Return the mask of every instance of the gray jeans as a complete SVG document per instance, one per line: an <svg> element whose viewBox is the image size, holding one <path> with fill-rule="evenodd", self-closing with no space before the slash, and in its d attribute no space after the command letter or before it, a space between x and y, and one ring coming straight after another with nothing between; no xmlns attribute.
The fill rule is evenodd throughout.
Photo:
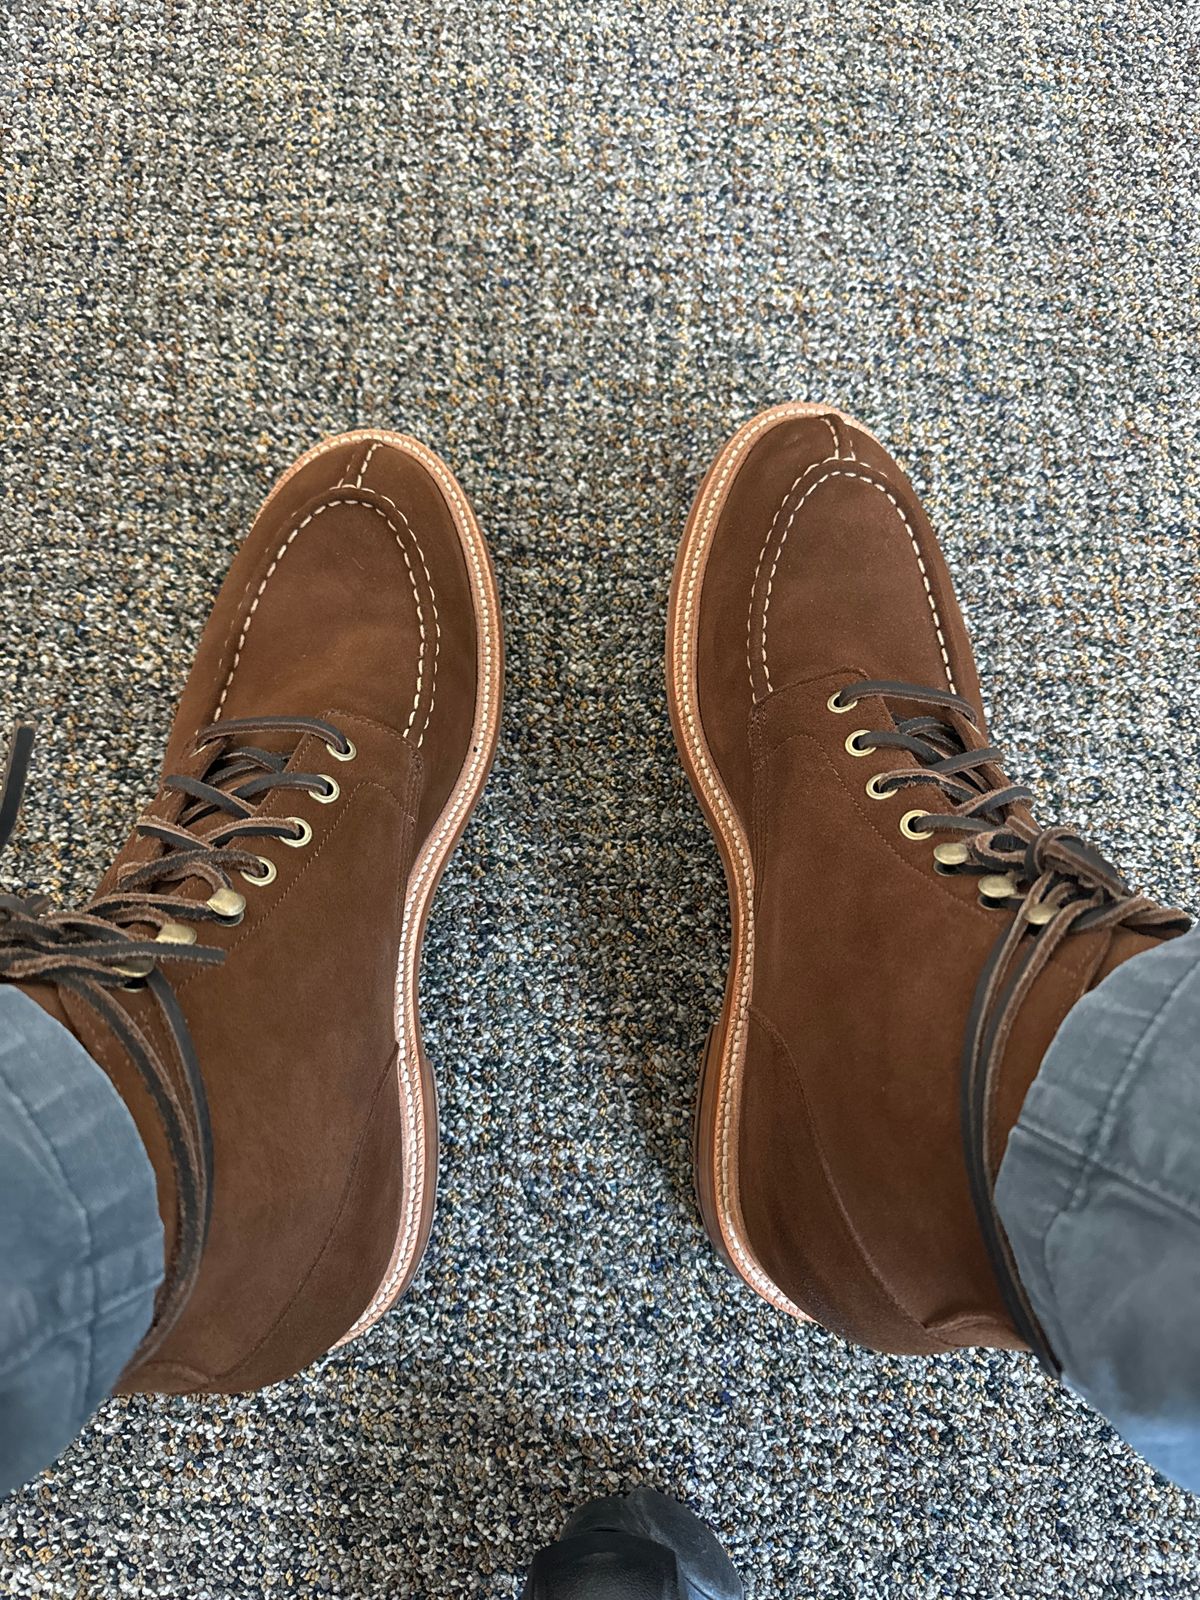
<svg viewBox="0 0 1200 1600"><path fill-rule="evenodd" d="M1091 1403L1150 1463L1187 1489L1200 1493L1200 928L1126 962L1071 1010L1023 1104L1000 1170L996 1199L1024 1284L1070 1386Z"/></svg>
<svg viewBox="0 0 1200 1600"><path fill-rule="evenodd" d="M150 1322L163 1264L163 1232L158 1212L154 1174L131 1117L106 1075L69 1033L18 990L0 984L0 1494L30 1478L60 1455L110 1390Z"/></svg>
<svg viewBox="0 0 1200 1600"><path fill-rule="evenodd" d="M1025 1285L1070 1385L1092 1403L1151 1463L1188 1488L1200 1491L1200 972L1200 931L1125 963L1070 1013L1046 1057L1010 1139L999 1177L998 1203ZM109 1390L149 1323L163 1261L153 1173L126 1109L105 1076L73 1038L20 992L0 986L0 1493L31 1477L65 1448Z"/></svg>

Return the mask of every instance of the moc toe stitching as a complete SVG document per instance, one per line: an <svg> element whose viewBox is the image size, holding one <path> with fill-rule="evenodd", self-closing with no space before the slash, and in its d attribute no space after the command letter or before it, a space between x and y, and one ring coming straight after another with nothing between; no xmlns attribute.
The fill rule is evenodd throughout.
<svg viewBox="0 0 1200 1600"><path fill-rule="evenodd" d="M781 558L797 518L819 489L827 483L841 478L868 484L886 498L914 556L927 601L948 686L951 692L958 693L950 652L950 644L930 575L928 557L913 521L905 511L898 496L898 487L884 476L862 463L850 467L828 460L810 465L790 488L769 531L760 556L751 596L751 617L759 613L757 640L763 678L768 693L773 692L768 653L768 631L770 608ZM800 484L804 485L778 538L764 581L766 558L784 510ZM755 671L751 666L752 685Z"/></svg>
<svg viewBox="0 0 1200 1600"><path fill-rule="evenodd" d="M405 540L405 534L415 548L432 595L432 586L424 554L407 518L391 500L387 500L388 510L376 503L374 493L355 489L327 496L297 515L259 582L249 606L242 617L242 626L224 682L219 692L213 719L219 721L246 648L254 619L282 562L301 534L329 512L344 506L360 505L384 521L400 549L411 586L416 612L419 640L415 691L404 734L411 732L422 704L427 658L433 634L433 651L429 664L429 697L425 717L417 742L421 743L431 712L435 693L436 647L440 631L431 619L428 627L417 578ZM433 618L437 615L436 600L432 600Z"/></svg>

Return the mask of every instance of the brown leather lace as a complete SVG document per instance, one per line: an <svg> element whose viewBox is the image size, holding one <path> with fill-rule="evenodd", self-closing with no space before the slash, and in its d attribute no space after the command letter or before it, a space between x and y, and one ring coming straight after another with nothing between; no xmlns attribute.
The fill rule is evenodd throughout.
<svg viewBox="0 0 1200 1600"><path fill-rule="evenodd" d="M991 1124L998 1070L1021 1005L1060 946L1074 933L1121 927L1164 939L1186 931L1191 921L1182 911L1163 908L1131 888L1114 867L1073 829L1061 826L1040 828L1021 812L1033 791L1007 781L1000 767L1001 749L978 741L976 714L968 701L947 691L895 681L875 680L850 683L836 699L841 710L870 697L930 708L933 714L901 716L892 728L863 732L860 746L904 751L918 763L878 774L874 781L878 793L933 784L952 804L950 811L933 811L912 823L913 831L948 835L966 847L965 859L944 870L979 875L987 903L1011 912L979 977L964 1044L961 1103L962 1136L973 1203L1005 1303L1017 1329L1049 1371L1059 1375L1059 1365L1026 1294L995 1206Z"/></svg>
<svg viewBox="0 0 1200 1600"><path fill-rule="evenodd" d="M184 1015L161 964L211 965L224 960L224 951L198 943L163 942L158 936L173 923L227 923L238 918L221 912L219 891L232 891L232 873L261 874L262 858L248 847L251 840L295 838L292 819L261 816L262 800L277 789L327 790L324 774L287 771L289 756L244 741L263 735L315 735L344 758L352 748L337 728L316 718L265 717L217 722L199 731L195 751L212 750L201 777L169 776L164 791L180 798L138 821L136 833L160 846L152 859L125 865L113 887L83 911L54 911L43 898L0 893L0 982L49 983L88 1004L129 1056L161 1120L175 1174L176 1238L150 1329L129 1366L145 1362L173 1327L196 1280L207 1234L212 1200L212 1141L204 1083ZM33 744L33 729L20 725L14 732L0 792L0 852L8 842L17 822ZM143 986L154 999L170 1047L166 1056L119 1000L119 990ZM209 899L188 898L182 891L196 879L210 888Z"/></svg>

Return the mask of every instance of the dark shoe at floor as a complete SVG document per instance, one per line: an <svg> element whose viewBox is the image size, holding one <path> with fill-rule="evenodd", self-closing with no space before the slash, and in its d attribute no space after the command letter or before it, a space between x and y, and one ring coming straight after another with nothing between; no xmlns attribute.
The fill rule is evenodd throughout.
<svg viewBox="0 0 1200 1600"><path fill-rule="evenodd" d="M202 636L169 742L162 785L83 916L55 915L10 896L0 903L0 979L16 983L85 1045L127 1104L156 1170L168 1265L153 1325L121 1383L124 1390L239 1391L281 1379L377 1321L412 1281L432 1225L437 1163L436 1094L422 1045L416 993L422 935L434 886L485 782L499 723L502 650L497 594L486 548L459 485L431 451L402 435L365 431L328 440L301 457L275 487L238 554ZM9 787L8 825L25 748Z"/></svg>
<svg viewBox="0 0 1200 1600"><path fill-rule="evenodd" d="M683 1505L649 1488L639 1487L629 1494L609 1496L591 1502L570 1518L558 1540L533 1558L522 1600L742 1600L743 1586L730 1561L707 1525Z"/></svg>
<svg viewBox="0 0 1200 1600"><path fill-rule="evenodd" d="M1033 1348L1055 1365L996 1214L992 1188L1009 1133L1053 1035L1075 1002L1123 962L1187 927L1186 919L1139 896L1076 833L1035 823L1028 790L1011 784L988 737L973 655L941 552L906 476L869 432L831 408L783 405L749 422L720 453L702 486L685 533L673 585L668 643L669 694L679 750L723 853L731 897L734 942L724 1006L706 1049L696 1136L697 1187L707 1227L738 1273L772 1304L883 1351L925 1353L973 1345Z"/></svg>

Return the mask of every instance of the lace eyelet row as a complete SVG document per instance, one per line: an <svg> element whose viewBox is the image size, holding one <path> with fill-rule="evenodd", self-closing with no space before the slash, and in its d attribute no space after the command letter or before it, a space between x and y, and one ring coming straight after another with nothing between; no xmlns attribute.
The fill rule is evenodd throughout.
<svg viewBox="0 0 1200 1600"><path fill-rule="evenodd" d="M928 840L931 830L921 826L931 815L927 812L915 809L906 812L899 820L899 830L904 837L912 841ZM852 732L844 742L844 747L851 756L858 758L866 757L877 752L877 746L860 742L869 738L870 730L864 728ZM866 782L865 789L868 797L874 800L884 800L899 792L899 786L880 779L879 775L874 775ZM855 698L843 703L840 690L829 697L826 703L829 710L839 715L853 710L858 703Z"/></svg>
<svg viewBox="0 0 1200 1600"><path fill-rule="evenodd" d="M986 907L1002 908L1020 893L1012 873L983 874L978 883L980 903ZM940 872L951 873L968 862L972 853L963 841L945 841L934 846L935 867ZM899 829L904 837L912 841L929 840L932 830L922 825L931 820L931 813L912 808L899 818ZM844 740L844 748L852 757L861 758L875 753L879 747L861 741L869 739L870 729L857 729ZM876 774L866 781L865 792L872 800L884 800L898 793L902 785L891 783ZM1052 919L1054 912L1051 906L1039 905L1026 909L1027 920L1035 926L1042 926ZM842 703L839 691L827 699L828 709L835 714L843 714L855 708L857 700Z"/></svg>
<svg viewBox="0 0 1200 1600"><path fill-rule="evenodd" d="M312 825L304 818L293 816L286 819L295 829L294 835L281 837L281 842L291 848L297 849L305 847L313 839ZM257 873L241 870L241 876L254 887L264 888L276 880L278 872L275 862L260 854L257 858L263 871ZM308 788L309 796L320 804L330 805L341 796L341 787L337 780L328 774L319 773L322 788ZM344 763L353 761L358 754L357 747L351 739L345 738L345 750L326 740L326 748L331 758Z"/></svg>
<svg viewBox="0 0 1200 1600"><path fill-rule="evenodd" d="M311 823L298 815L282 819L290 824L294 831L291 835L280 835L281 842L290 848L299 849L308 845L314 836ZM240 869L240 874L246 882L257 888L265 888L278 877L277 865L267 856L257 855L261 870L257 872ZM339 782L329 774L318 773L322 788L310 787L307 791L312 799L323 805L331 804L340 798L342 791ZM358 752L354 742L347 739L344 752L328 742L326 747L330 755L338 761L347 762L354 760Z"/></svg>

